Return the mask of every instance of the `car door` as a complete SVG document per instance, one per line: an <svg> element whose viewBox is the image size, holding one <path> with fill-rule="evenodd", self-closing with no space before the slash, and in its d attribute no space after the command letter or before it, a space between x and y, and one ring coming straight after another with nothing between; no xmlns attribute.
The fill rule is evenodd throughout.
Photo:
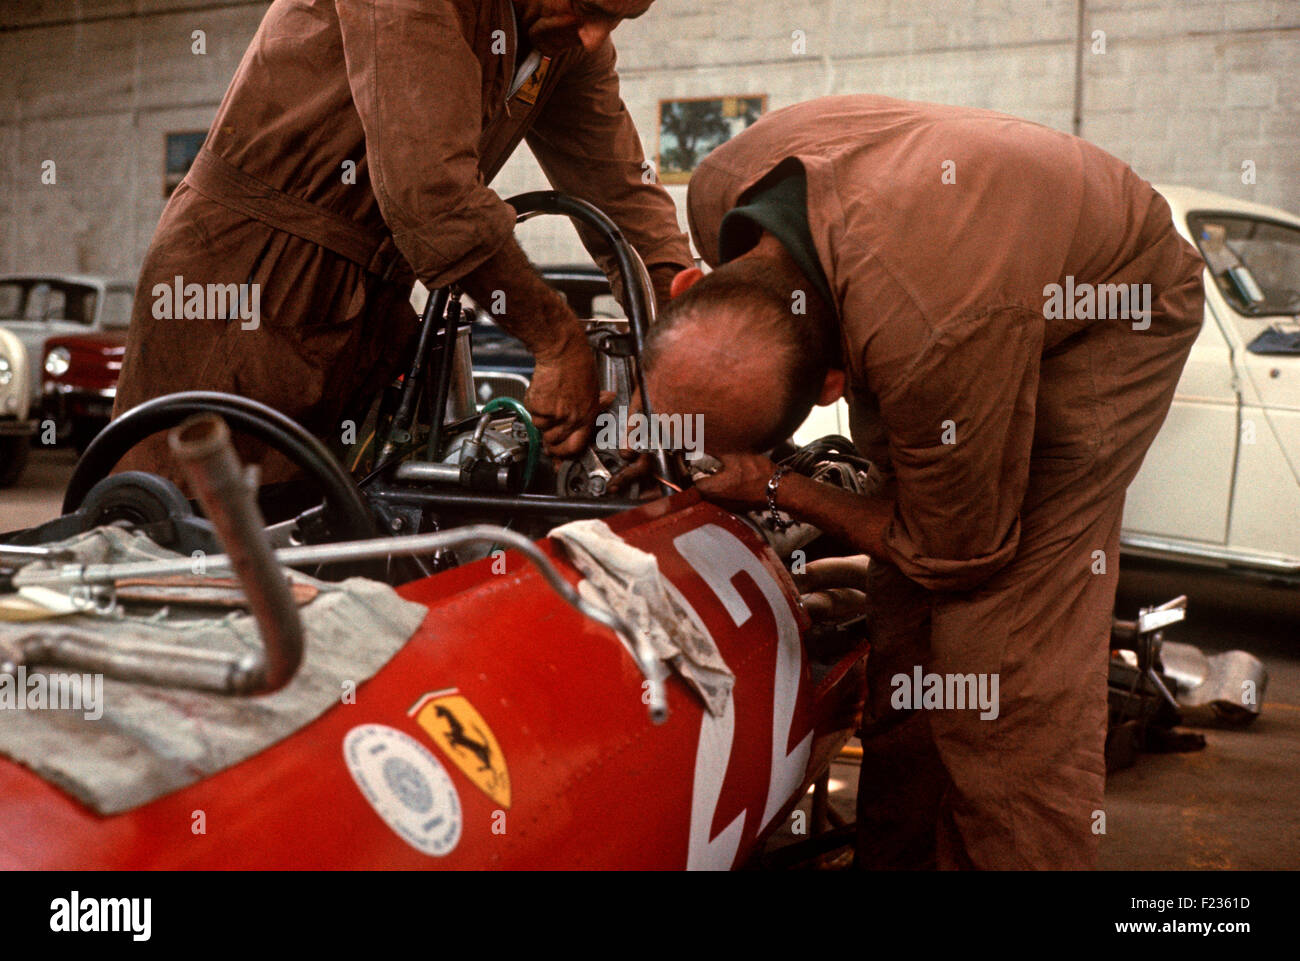
<svg viewBox="0 0 1300 961"><path fill-rule="evenodd" d="M1234 344L1234 356L1242 400L1237 461L1227 543L1231 553L1300 559L1300 426L1300 225L1243 212L1195 212L1189 219L1198 231L1211 276L1207 278L1207 303L1212 305Z"/></svg>
<svg viewBox="0 0 1300 961"><path fill-rule="evenodd" d="M1200 333L1190 353L1165 422L1146 455L1141 470L1128 490L1123 521L1125 537L1131 544L1136 536L1199 542L1217 546L1226 545L1238 442L1240 398L1234 372L1233 349L1207 298ZM1213 286L1207 272L1206 285Z"/></svg>

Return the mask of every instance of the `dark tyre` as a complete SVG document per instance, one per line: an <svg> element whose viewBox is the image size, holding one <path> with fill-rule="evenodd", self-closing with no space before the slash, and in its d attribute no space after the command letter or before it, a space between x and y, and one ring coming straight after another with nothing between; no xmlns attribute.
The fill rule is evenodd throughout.
<svg viewBox="0 0 1300 961"><path fill-rule="evenodd" d="M31 445L30 439L25 436L13 436L11 437L0 437L0 488L12 486L19 480L29 460Z"/></svg>

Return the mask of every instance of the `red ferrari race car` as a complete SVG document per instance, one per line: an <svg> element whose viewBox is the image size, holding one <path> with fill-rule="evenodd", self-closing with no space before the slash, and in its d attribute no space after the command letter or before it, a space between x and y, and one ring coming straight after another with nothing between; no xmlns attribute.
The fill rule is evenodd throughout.
<svg viewBox="0 0 1300 961"><path fill-rule="evenodd" d="M242 397L198 392L159 397L120 417L89 444L67 488L62 517L0 539L0 708L0 781L0 868L736 868L750 863L851 736L860 710L866 643L858 614L812 621L789 570L836 551L806 525L778 529L705 503L690 488L689 466L656 451L654 491L611 491L619 453L593 447L575 460L551 463L523 406L510 399L477 406L458 293L444 288L429 295L419 347L407 373L380 402L346 463L288 418ZM617 258L629 296L628 320L592 324L603 382L626 406L641 377L636 358L654 306L645 268L611 222L591 206L549 192L512 199L522 219L547 211L579 219L603 235ZM249 434L292 459L321 494L320 504L264 516L226 431ZM844 439L831 438L795 452L794 468L836 485L865 490L871 474ZM165 430L201 509L161 476L110 471L127 449Z"/></svg>

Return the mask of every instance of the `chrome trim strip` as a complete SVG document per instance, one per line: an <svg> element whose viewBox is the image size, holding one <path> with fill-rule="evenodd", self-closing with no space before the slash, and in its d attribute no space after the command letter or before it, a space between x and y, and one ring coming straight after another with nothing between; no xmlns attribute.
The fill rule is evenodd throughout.
<svg viewBox="0 0 1300 961"><path fill-rule="evenodd" d="M1173 555L1290 574L1300 573L1300 560L1284 555L1236 549L1211 545L1197 544L1138 534L1122 534L1120 541L1122 548L1163 557Z"/></svg>

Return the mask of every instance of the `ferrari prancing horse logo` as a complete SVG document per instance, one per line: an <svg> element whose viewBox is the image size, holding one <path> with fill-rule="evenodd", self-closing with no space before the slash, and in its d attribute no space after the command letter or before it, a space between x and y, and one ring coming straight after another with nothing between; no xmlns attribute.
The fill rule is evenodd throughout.
<svg viewBox="0 0 1300 961"><path fill-rule="evenodd" d="M509 809L511 802L511 789L507 765L494 734L486 722L468 700L454 688L424 694L408 712L446 755L473 783L503 808Z"/></svg>
<svg viewBox="0 0 1300 961"><path fill-rule="evenodd" d="M533 72L520 86L514 95L517 100L530 107L535 104L540 93L544 81L548 73L552 58L543 56Z"/></svg>

